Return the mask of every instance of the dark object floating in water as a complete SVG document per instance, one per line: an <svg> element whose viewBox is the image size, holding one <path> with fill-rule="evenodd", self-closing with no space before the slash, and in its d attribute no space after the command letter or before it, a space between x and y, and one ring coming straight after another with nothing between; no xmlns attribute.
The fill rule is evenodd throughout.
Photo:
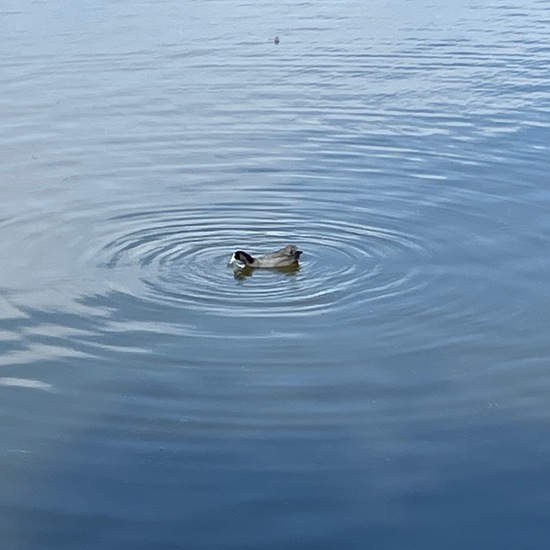
<svg viewBox="0 0 550 550"><path fill-rule="evenodd" d="M276 36L274 40L274 42L277 46L278 45L280 41L278 36Z"/></svg>
<svg viewBox="0 0 550 550"><path fill-rule="evenodd" d="M302 251L298 250L295 245L288 245L281 250L255 258L246 252L239 250L234 253L229 261L229 265L242 269L246 267L257 268L268 268L268 269L285 267L297 265Z"/></svg>

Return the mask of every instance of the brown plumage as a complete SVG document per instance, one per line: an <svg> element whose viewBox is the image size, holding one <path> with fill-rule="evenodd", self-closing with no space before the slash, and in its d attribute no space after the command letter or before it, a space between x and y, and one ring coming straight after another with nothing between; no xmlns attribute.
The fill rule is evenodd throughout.
<svg viewBox="0 0 550 550"><path fill-rule="evenodd" d="M229 263L232 265L239 267L266 268L276 268L297 265L302 251L298 250L295 245L288 245L278 251L260 256L256 258L252 256L248 253L241 250L236 251L232 256Z"/></svg>

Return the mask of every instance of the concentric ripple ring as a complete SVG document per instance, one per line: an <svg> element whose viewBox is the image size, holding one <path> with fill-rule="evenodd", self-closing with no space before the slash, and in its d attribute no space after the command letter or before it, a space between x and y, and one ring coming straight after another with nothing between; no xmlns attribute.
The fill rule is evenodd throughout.
<svg viewBox="0 0 550 550"><path fill-rule="evenodd" d="M106 269L114 269L123 265L133 265L140 270L147 300L224 315L239 316L275 315L284 316L309 315L343 307L351 301L357 304L413 290L422 284L415 268L415 258L423 254L423 245L408 234L384 227L331 219L319 220L314 213L297 218L290 215L266 216L260 209L243 219L237 207L229 206L214 220L211 211L199 208L168 209L134 213L116 217L111 220L119 234L100 247L101 262ZM248 277L238 278L226 264L233 250L241 248L257 253L268 252L291 242L297 244L304 252L299 270L289 273L258 269Z"/></svg>

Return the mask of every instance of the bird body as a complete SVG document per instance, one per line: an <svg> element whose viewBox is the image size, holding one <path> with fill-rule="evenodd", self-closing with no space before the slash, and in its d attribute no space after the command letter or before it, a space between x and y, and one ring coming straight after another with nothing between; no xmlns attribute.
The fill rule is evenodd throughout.
<svg viewBox="0 0 550 550"><path fill-rule="evenodd" d="M293 266L297 265L302 251L298 250L295 245L287 245L287 246L275 252L256 257L251 256L249 253L239 250L233 254L229 263L234 266L238 267L265 268L269 269Z"/></svg>

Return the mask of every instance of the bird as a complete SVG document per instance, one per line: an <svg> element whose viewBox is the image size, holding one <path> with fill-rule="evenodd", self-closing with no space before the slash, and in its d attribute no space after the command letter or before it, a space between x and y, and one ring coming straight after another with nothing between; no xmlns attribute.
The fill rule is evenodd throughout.
<svg viewBox="0 0 550 550"><path fill-rule="evenodd" d="M277 45L278 45L280 41L279 38L279 36L275 36L274 42L276 46Z"/></svg>
<svg viewBox="0 0 550 550"><path fill-rule="evenodd" d="M246 267L255 268L265 268L269 269L296 266L303 251L297 249L296 245L287 245L287 246L275 252L263 255L256 258L246 252L239 250L233 253L228 264L241 269Z"/></svg>

